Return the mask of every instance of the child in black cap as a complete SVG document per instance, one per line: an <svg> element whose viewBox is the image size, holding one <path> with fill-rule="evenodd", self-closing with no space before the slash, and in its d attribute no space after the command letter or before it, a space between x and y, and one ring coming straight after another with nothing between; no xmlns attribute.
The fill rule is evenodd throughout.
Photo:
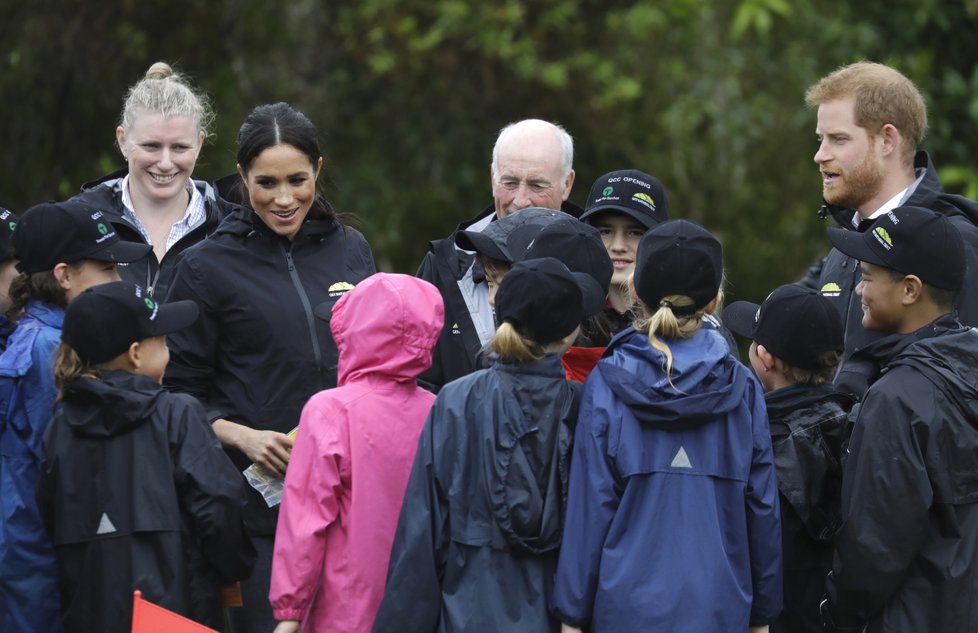
<svg viewBox="0 0 978 633"><path fill-rule="evenodd" d="M595 633L630 631L764 631L781 609L781 550L777 487L770 435L761 388L749 371L730 354L728 344L716 329L703 326L703 315L716 309L722 276L721 245L708 231L690 222L676 219L653 227L640 241L631 286L641 311L638 329L626 329L615 338L585 384L575 438L563 544L552 600L553 611L569 630L588 628Z"/></svg>
<svg viewBox="0 0 978 633"><path fill-rule="evenodd" d="M52 369L54 353L59 342L65 307L73 298L92 285L118 280L117 263L135 261L150 252L150 245L123 242L99 210L78 202L42 203L28 210L19 221L13 234L14 253L20 273L10 284L11 309L20 314L18 325L0 359L0 443L3 447L0 474L2 517L0 530L0 623L14 630L60 631L57 572L53 551L42 527L34 495L44 431L52 416L56 393Z"/></svg>
<svg viewBox="0 0 978 633"><path fill-rule="evenodd" d="M11 211L0 207L0 353L6 348L8 338L15 328L19 312L13 308L13 303L10 297L10 287L11 283L18 273L16 269L17 260L14 255L12 235L16 227L17 218Z"/></svg>
<svg viewBox="0 0 978 633"><path fill-rule="evenodd" d="M643 235L652 228L669 219L669 204L667 194L662 184L656 177L635 169L610 171L600 177L592 184L584 212L580 217L581 221L593 226L599 231L613 265L613 274L608 295L609 303L606 315L614 334L630 326L633 319L632 308L633 300L627 286L628 280L635 268L636 249Z"/></svg>
<svg viewBox="0 0 978 633"><path fill-rule="evenodd" d="M556 259L544 258L516 263L501 282L495 301L497 316L502 322L490 344L500 358L496 364L447 384L439 393L422 433L395 535L385 595L373 628L373 632L454 630L465 631L553 631L558 625L547 608L561 538L569 456L580 386L565 379L559 356L571 345L584 318L603 309L604 293L589 275L571 272Z"/></svg>
<svg viewBox="0 0 978 633"><path fill-rule="evenodd" d="M749 352L750 363L764 388L780 492L784 565L784 610L770 626L771 633L820 633L823 629L818 605L824 596L825 578L831 567L833 550L832 538L840 524L841 462L843 431L847 414L852 405L851 398L834 390L830 383L843 350L843 328L839 313L829 300L815 290L795 285L784 285L772 292L760 306L744 301L734 302L724 310L724 323L735 333L752 341Z"/></svg>
<svg viewBox="0 0 978 633"><path fill-rule="evenodd" d="M62 602L62 619L66 633L128 631L132 616L132 592L139 589L145 599L211 627L223 627L219 588L247 576L255 557L242 520L244 498L241 477L219 445L201 405L191 396L166 392L160 384L168 358L165 335L190 325L198 316L198 307L191 300L159 305L138 286L120 281L89 288L68 306L55 368L61 404L46 433L37 497L45 526L57 553Z"/></svg>
<svg viewBox="0 0 978 633"><path fill-rule="evenodd" d="M520 259L535 259L545 257L552 257L562 262L573 272L586 273L596 280L607 297L613 273L613 267L598 230L573 218L554 222L542 228L535 236ZM579 336L561 358L568 379L583 382L602 355L614 332L604 311L587 318L582 324Z"/></svg>
<svg viewBox="0 0 978 633"><path fill-rule="evenodd" d="M830 228L830 240L839 251L860 261L862 279L856 288L863 310L862 325L868 330L890 334L890 353L883 361L884 370L863 396L854 425L842 482L842 526L836 536L836 550L822 611L826 631L977 631L978 623L975 588L978 584L978 363L978 330L961 326L952 307L965 279L965 252L961 235L947 217L919 207L899 207L879 217L865 233Z"/></svg>

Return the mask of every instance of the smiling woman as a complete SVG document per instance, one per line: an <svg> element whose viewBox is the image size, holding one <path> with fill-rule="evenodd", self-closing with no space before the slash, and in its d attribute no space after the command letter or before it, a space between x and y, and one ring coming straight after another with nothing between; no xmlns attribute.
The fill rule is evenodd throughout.
<svg viewBox="0 0 978 633"><path fill-rule="evenodd" d="M290 461L292 441L288 434L298 423L303 404L316 392L336 386L338 353L329 328L315 322L313 308L335 300L376 270L367 240L356 230L343 224L328 202L315 191L323 162L315 127L307 117L284 103L256 107L241 126L238 136L237 165L244 191L242 211L227 218L215 234L186 253L178 267L167 299L194 299L202 310L196 324L170 336L171 360L164 379L168 386L194 395L204 403L217 436L241 471L254 463L282 478ZM258 562L251 578L242 583L244 606L230 612L235 633L268 632L276 626L268 600L273 541L278 509L268 507L260 494L251 489L245 521L258 551Z"/></svg>
<svg viewBox="0 0 978 633"><path fill-rule="evenodd" d="M119 269L123 279L139 284L155 296L164 297L181 253L211 233L231 208L208 183L191 178L213 116L205 97L197 92L166 63L156 62L142 79L130 88L115 135L118 148L127 163L127 168L85 185L77 197L101 209L123 239L150 244L154 252L141 261Z"/></svg>

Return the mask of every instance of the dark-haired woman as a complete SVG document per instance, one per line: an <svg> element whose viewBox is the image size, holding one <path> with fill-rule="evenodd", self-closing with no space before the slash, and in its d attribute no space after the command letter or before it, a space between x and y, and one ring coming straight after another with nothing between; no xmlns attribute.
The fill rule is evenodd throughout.
<svg viewBox="0 0 978 633"><path fill-rule="evenodd" d="M226 219L210 238L188 250L179 264L168 296L169 300L194 299L202 311L196 324L170 337L171 361L164 380L169 387L195 395L204 403L216 434L240 470L255 462L277 477L284 477L293 441L286 434L297 425L302 407L313 393L336 386L337 350L328 328L317 327L313 307L338 297L375 271L372 253L362 234L342 223L328 203L317 194L316 185L323 162L315 128L306 116L284 103L255 107L239 130L237 168L242 180L244 208ZM230 610L234 632L271 631L276 625L268 600L270 569L277 508L269 508L258 493L251 489L245 519L258 551L258 561L250 579L242 583L243 607Z"/></svg>

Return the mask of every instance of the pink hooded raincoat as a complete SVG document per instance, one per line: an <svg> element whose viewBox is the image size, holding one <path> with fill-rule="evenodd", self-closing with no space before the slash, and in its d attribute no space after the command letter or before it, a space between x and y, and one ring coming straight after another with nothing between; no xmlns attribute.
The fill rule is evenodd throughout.
<svg viewBox="0 0 978 633"><path fill-rule="evenodd" d="M417 386L416 377L431 365L432 349L443 326L443 302L436 288L426 282L406 275L377 273L340 298L333 310L330 324L339 352L337 388L315 394L304 407L287 474L275 542L270 599L276 619L302 621L301 631L369 632L383 596L391 544L421 430L435 396Z"/></svg>

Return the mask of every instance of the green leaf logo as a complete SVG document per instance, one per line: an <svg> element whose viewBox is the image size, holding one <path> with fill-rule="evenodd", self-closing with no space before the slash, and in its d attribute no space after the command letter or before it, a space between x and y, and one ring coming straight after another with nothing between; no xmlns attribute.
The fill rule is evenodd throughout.
<svg viewBox="0 0 978 633"><path fill-rule="evenodd" d="M609 186L605 188L604 189L602 193L603 196L610 196L613 192L614 191L613 187Z"/></svg>
<svg viewBox="0 0 978 633"><path fill-rule="evenodd" d="M151 298L147 297L143 300L148 309L152 311L156 306L155 302L151 299Z"/></svg>
<svg viewBox="0 0 978 633"><path fill-rule="evenodd" d="M15 221L11 221L8 225L8 228L12 231L14 231L16 228L17 224Z"/></svg>
<svg viewBox="0 0 978 633"><path fill-rule="evenodd" d="M109 231L109 230L103 223L99 223L97 226L98 232L102 235L106 235Z"/></svg>
<svg viewBox="0 0 978 633"><path fill-rule="evenodd" d="M881 227L876 227L874 231L878 239L883 243L884 247L888 250L892 248L893 244L892 240L885 228Z"/></svg>

